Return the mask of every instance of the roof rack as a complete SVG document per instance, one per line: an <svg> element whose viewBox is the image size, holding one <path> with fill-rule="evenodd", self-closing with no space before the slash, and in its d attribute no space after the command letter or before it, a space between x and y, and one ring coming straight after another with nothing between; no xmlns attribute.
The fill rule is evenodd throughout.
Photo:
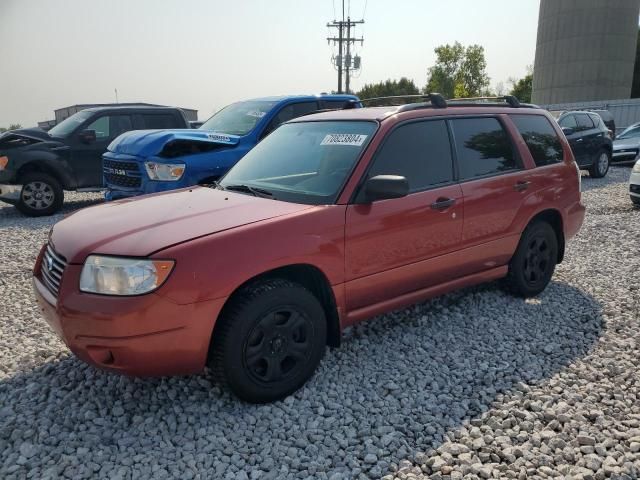
<svg viewBox="0 0 640 480"><path fill-rule="evenodd" d="M388 96L368 98L360 100L363 104L370 102L385 100L414 99L419 99L430 103L433 108L447 108L447 102L441 94L437 93L428 93L430 94L406 95ZM426 106L421 104L409 103L403 102L388 106L403 106L412 105L414 106L419 105Z"/></svg>
<svg viewBox="0 0 640 480"><path fill-rule="evenodd" d="M507 95L503 96L484 96L476 97L460 98L456 98L449 101L456 103L470 103L482 105L485 103L498 102L503 101L513 108L520 108L522 105L518 99L518 98L512 95Z"/></svg>

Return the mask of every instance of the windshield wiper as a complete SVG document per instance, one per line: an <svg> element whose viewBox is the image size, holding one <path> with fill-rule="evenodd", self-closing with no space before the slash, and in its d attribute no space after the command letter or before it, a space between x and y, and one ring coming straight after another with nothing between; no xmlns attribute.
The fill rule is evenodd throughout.
<svg viewBox="0 0 640 480"><path fill-rule="evenodd" d="M218 187L228 190L249 193L253 195L258 197L269 198L273 198L273 193L267 190L243 184L234 184L230 185L227 185L223 187L221 185Z"/></svg>

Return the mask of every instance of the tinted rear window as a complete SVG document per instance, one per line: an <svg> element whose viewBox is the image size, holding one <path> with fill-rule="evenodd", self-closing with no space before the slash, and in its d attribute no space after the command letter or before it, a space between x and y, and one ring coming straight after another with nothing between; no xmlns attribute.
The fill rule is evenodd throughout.
<svg viewBox="0 0 640 480"><path fill-rule="evenodd" d="M576 116L579 129L581 130L585 130L594 128L594 125L592 120L590 116L586 114L577 114Z"/></svg>
<svg viewBox="0 0 640 480"><path fill-rule="evenodd" d="M547 118L539 115L511 115L511 118L522 136L530 151L536 166L542 166L557 163L562 161L563 155L562 146L555 131Z"/></svg>
<svg viewBox="0 0 640 480"><path fill-rule="evenodd" d="M499 121L495 118L470 118L466 119L455 119L451 121L453 127L461 180L501 173L518 168L514 155L513 147L507 134Z"/></svg>
<svg viewBox="0 0 640 480"><path fill-rule="evenodd" d="M175 128L177 123L172 115L168 114L142 114L142 118L146 129L166 129Z"/></svg>

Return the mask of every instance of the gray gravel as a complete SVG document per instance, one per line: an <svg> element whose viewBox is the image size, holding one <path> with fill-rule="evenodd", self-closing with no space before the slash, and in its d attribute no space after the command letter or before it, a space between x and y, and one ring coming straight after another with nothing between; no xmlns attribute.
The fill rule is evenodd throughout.
<svg viewBox="0 0 640 480"><path fill-rule="evenodd" d="M96 370L73 358L38 315L30 290L30 271L39 246L44 242L50 225L62 216L28 220L9 207L0 208L0 478L231 478L235 479L312 478L328 479L365 478L403 479L408 478L637 478L640 474L640 332L638 310L640 287L640 210L633 210L625 190L629 168L613 168L605 179L582 178L589 215L548 289L537 299L525 301L508 296L495 284L469 289L378 318L346 331L342 348L328 352L317 374L302 390L282 402L261 406L245 405L217 387L207 375L146 380L126 378ZM98 201L95 195L70 195L69 210Z"/></svg>

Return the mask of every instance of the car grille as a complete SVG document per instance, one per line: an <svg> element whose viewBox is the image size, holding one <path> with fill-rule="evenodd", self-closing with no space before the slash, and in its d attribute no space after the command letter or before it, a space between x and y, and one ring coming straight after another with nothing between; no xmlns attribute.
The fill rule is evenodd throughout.
<svg viewBox="0 0 640 480"><path fill-rule="evenodd" d="M109 159L103 159L103 173L105 181L108 185L112 185L130 188L136 188L141 186L141 175L138 163L134 162L107 160Z"/></svg>
<svg viewBox="0 0 640 480"><path fill-rule="evenodd" d="M46 287L57 297L59 292L60 284L65 269L67 265L66 260L60 255L56 253L50 244L48 244L43 257L41 267L41 277Z"/></svg>

